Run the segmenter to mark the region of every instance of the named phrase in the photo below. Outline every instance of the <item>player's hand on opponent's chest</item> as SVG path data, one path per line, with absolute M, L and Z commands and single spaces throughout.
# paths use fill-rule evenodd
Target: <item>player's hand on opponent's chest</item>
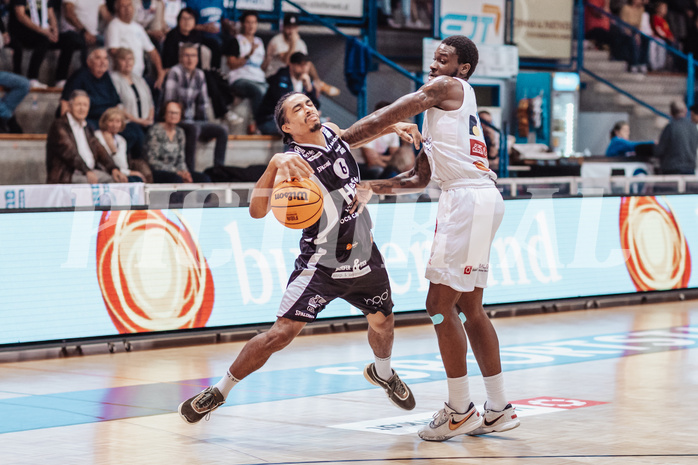
M 295 178 L 296 179 L 310 178 L 313 175 L 314 171 L 310 164 L 297 154 L 289 153 L 276 153 L 270 161 L 270 165 L 276 168 L 276 182 L 285 181 L 290 181 Z

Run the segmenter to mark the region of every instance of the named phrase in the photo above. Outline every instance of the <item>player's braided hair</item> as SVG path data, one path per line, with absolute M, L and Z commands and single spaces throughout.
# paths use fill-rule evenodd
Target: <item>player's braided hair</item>
M 445 45 L 452 46 L 455 48 L 459 64 L 469 63 L 471 66 L 466 78 L 467 80 L 473 73 L 478 63 L 479 55 L 477 48 L 473 41 L 462 35 L 456 35 L 445 38 L 442 42 Z
M 284 144 L 288 145 L 293 139 L 291 135 L 282 130 L 282 126 L 287 123 L 285 111 L 283 107 L 286 100 L 290 97 L 297 94 L 302 94 L 299 92 L 291 92 L 282 96 L 277 103 L 275 107 L 274 114 L 274 118 L 279 131 L 283 134 L 283 140 Z

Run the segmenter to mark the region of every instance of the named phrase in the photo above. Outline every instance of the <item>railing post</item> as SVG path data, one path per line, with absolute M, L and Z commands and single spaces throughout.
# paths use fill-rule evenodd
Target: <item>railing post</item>
M 498 172 L 499 177 L 506 178 L 509 176 L 508 172 L 508 168 L 509 160 L 507 143 L 508 127 L 508 122 L 503 122 L 501 126 L 500 133 L 499 166 Z
M 687 59 L 687 65 L 688 63 L 687 72 L 687 95 L 686 102 L 688 107 L 690 107 L 694 104 L 695 94 L 694 85 L 695 87 L 695 70 L 694 68 L 695 64 L 693 55 L 689 52 Z

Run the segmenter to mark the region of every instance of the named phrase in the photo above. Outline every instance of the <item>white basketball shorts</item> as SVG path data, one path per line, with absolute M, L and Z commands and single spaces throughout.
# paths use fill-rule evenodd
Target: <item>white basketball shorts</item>
M 476 287 L 485 288 L 487 284 L 490 250 L 494 237 L 504 215 L 504 202 L 496 186 L 486 187 L 459 187 L 443 191 L 439 200 L 436 229 L 430 258 L 426 268 L 425 277 L 432 283 L 447 285 L 458 292 L 471 292 Z

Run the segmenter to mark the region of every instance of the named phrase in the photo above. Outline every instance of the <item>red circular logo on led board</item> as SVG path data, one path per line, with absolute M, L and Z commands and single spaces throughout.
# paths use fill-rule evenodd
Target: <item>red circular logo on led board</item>
M 214 300 L 214 288 L 212 275 L 198 243 L 179 214 L 173 212 L 174 219 L 167 218 L 161 211 L 151 210 L 103 212 L 97 239 L 97 275 L 99 284 L 108 313 L 117 329 L 121 333 L 160 331 L 204 327 L 210 316 Z
M 665 207 L 654 197 L 622 197 L 619 219 L 621 247 L 628 252 L 626 266 L 637 291 L 663 290 L 685 288 L 689 281 L 691 270 L 690 253 L 686 239 L 668 203 L 664 199 Z

